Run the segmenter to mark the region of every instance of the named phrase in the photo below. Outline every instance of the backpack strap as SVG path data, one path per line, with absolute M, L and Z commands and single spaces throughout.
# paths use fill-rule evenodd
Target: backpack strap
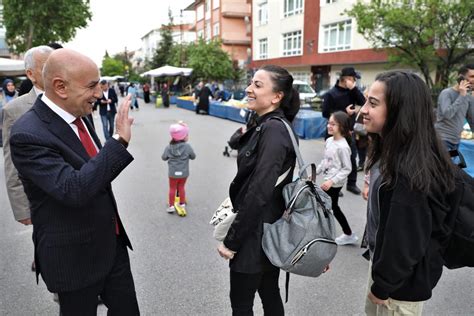
M 277 119 L 281 121 L 285 126 L 288 131 L 290 137 L 292 142 L 297 159 L 299 170 L 300 168 L 300 177 L 302 177 L 307 178 L 308 176 L 306 172 L 307 164 L 306 166 L 304 162 L 301 153 L 300 153 L 298 144 L 294 135 L 294 133 L 292 129 L 286 121 L 280 117 L 276 116 L 271 118 L 273 119 Z
M 285 303 L 289 302 L 288 301 L 289 293 L 289 286 L 290 276 L 290 272 L 286 272 L 285 290 Z

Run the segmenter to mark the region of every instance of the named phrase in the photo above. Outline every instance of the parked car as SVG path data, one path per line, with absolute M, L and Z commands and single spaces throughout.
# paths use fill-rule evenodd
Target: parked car
M 316 93 L 310 85 L 306 82 L 299 80 L 294 80 L 293 82 L 293 86 L 295 90 L 299 92 L 300 102 L 302 105 L 308 102 L 306 101 L 312 99 L 316 96 Z

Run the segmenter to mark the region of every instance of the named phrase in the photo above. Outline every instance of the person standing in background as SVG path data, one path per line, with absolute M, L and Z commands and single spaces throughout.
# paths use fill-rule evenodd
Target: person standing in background
M 345 111 L 351 119 L 351 123 L 350 127 L 352 131 L 355 121 L 355 115 L 359 108 L 365 103 L 365 99 L 361 91 L 357 88 L 356 83 L 360 76 L 353 67 L 346 67 L 341 70 L 340 76 L 335 85 L 324 96 L 324 101 L 322 107 L 322 116 L 328 119 L 333 112 L 340 111 Z M 348 177 L 346 188 L 349 192 L 359 195 L 361 191 L 357 186 L 357 166 L 356 162 L 357 152 L 355 137 L 354 133 L 352 136 L 353 140 L 350 145 L 351 147 L 351 162 L 352 170 Z

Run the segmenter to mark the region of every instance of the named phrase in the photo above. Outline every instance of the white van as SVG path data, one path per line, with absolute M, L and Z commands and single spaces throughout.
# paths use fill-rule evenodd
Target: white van
M 306 82 L 299 80 L 294 80 L 293 83 L 293 87 L 299 92 L 300 102 L 301 104 L 305 104 L 307 99 L 312 99 L 316 97 L 316 93 L 310 85 Z

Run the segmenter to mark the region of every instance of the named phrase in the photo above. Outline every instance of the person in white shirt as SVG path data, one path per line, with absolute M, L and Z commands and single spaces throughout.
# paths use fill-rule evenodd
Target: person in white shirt
M 320 164 L 317 167 L 317 174 L 323 174 L 324 180 L 320 187 L 331 197 L 332 203 L 332 208 L 335 216 L 342 228 L 343 234 L 335 239 L 337 245 L 353 244 L 358 241 L 358 237 L 353 233 L 349 224 L 338 204 L 339 194 L 349 175 L 352 169 L 351 160 L 351 149 L 347 141 L 352 141 L 350 133 L 350 119 L 348 115 L 340 110 L 331 114 L 327 123 L 328 134 L 331 135 L 326 141 L 324 157 Z

